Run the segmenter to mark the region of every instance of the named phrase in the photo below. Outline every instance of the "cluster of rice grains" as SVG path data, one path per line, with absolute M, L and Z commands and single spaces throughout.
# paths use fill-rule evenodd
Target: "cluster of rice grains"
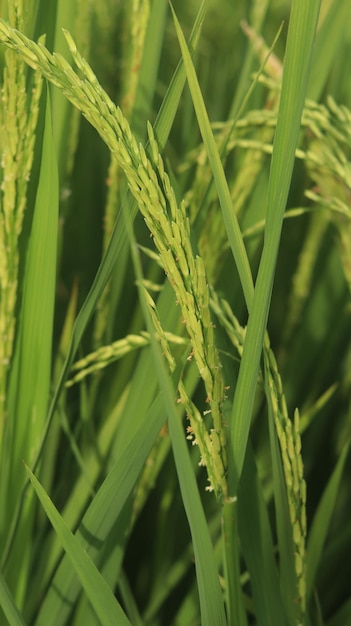
M 306 609 L 306 585 L 305 581 L 306 569 L 306 551 L 305 547 L 307 530 L 306 513 L 306 485 L 303 474 L 303 465 L 301 453 L 301 443 L 299 419 L 299 413 L 296 408 L 293 421 L 289 417 L 281 378 L 274 354 L 270 347 L 267 334 L 263 348 L 265 393 L 269 409 L 279 444 L 286 490 L 288 510 L 292 532 L 294 563 L 297 587 L 297 596 L 298 618 L 301 623 Z M 211 300 L 211 306 L 237 353 L 241 358 L 245 337 L 245 329 L 241 327 L 227 302 L 213 293 Z M 260 373 L 260 383 L 262 383 L 262 373 Z
M 225 438 L 221 408 L 225 391 L 218 354 L 214 344 L 214 333 L 209 310 L 209 292 L 202 257 L 194 255 L 190 241 L 190 229 L 184 203 L 178 203 L 167 175 L 150 124 L 148 130 L 152 162 L 148 157 L 142 145 L 138 145 L 121 110 L 115 106 L 98 82 L 90 67 L 79 53 L 71 36 L 66 31 L 65 36 L 81 77 L 77 75 L 64 58 L 58 54 L 51 54 L 43 45 L 32 42 L 22 34 L 8 27 L 4 22 L 0 22 L 0 40 L 9 47 L 16 50 L 26 62 L 35 69 L 39 69 L 46 78 L 60 89 L 66 96 L 83 114 L 99 133 L 117 160 L 127 179 L 129 187 L 136 200 L 157 248 L 162 266 L 173 288 L 191 341 L 192 353 L 205 387 L 208 411 L 211 415 L 213 428 L 207 431 L 202 416 L 187 397 L 184 389 L 180 388 L 180 399 L 185 405 L 190 421 L 189 435 L 199 446 L 202 462 L 207 468 L 210 485 L 220 500 L 227 495 Z
M 264 348 L 265 379 L 267 400 L 273 419 L 280 447 L 284 476 L 285 480 L 290 521 L 292 530 L 293 547 L 298 596 L 297 601 L 299 623 L 302 622 L 306 607 L 306 554 L 305 549 L 307 528 L 306 517 L 306 485 L 303 475 L 303 465 L 301 453 L 301 442 L 299 422 L 299 413 L 296 408 L 293 422 L 289 417 L 281 379 L 273 352 L 267 343 Z

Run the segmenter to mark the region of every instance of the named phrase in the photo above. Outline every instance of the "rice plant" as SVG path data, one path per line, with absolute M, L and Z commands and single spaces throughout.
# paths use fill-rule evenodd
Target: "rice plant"
M 347 470 L 350 463 L 350 241 L 351 156 L 350 5 L 347 0 L 238 1 L 98 0 L 0 1 L 0 153 L 0 623 L 37 625 L 236 626 L 341 626 L 351 621 L 350 566 L 345 556 L 351 548 Z

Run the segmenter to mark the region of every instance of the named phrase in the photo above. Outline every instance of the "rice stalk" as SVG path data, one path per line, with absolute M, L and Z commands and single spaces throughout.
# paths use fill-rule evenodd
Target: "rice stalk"
M 242 120 L 239 116 L 243 107 L 243 103 L 234 120 L 230 120 L 224 124 L 217 123 L 213 124 L 218 142 L 218 148 L 229 168 L 233 166 L 228 157 L 232 156 L 239 157 L 237 148 L 247 148 L 246 152 L 236 169 L 230 189 L 233 209 L 238 217 L 241 217 L 250 196 L 265 165 L 264 152 L 261 145 L 269 142 L 269 147 L 273 138 L 274 130 L 268 126 L 262 128 L 259 134 L 256 130 L 255 137 L 256 145 L 239 138 L 242 127 Z M 216 281 L 224 262 L 223 249 L 228 249 L 228 242 L 221 214 L 218 210 L 216 194 L 212 193 L 207 200 L 210 206 L 206 210 L 206 219 L 199 215 L 202 225 L 198 243 L 200 253 L 204 258 L 211 284 Z M 241 25 L 244 32 L 251 41 L 255 53 L 258 57 L 261 67 L 251 86 L 252 90 L 263 72 L 273 80 L 273 89 L 268 90 L 264 107 L 258 113 L 261 119 L 265 117 L 266 111 L 270 112 L 276 110 L 279 100 L 279 93 L 277 86 L 281 77 L 282 67 L 279 61 L 272 51 L 245 21 Z M 195 164 L 196 168 L 194 180 L 190 189 L 186 196 L 186 201 L 192 221 L 196 219 L 203 202 L 206 197 L 212 176 L 211 168 L 208 160 L 205 146 L 201 146 L 199 150 L 193 150 L 182 165 L 179 171 L 184 172 Z

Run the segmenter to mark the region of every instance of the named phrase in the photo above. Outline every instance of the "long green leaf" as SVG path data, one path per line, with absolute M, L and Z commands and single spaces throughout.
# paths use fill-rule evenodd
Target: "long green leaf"
M 139 428 L 128 445 L 120 455 L 116 463 L 101 486 L 86 512 L 77 531 L 76 536 L 84 550 L 94 562 L 98 562 L 102 547 L 121 512 L 133 488 L 155 440 L 165 420 L 162 398 L 159 396 L 154 402 L 145 416 Z M 47 624 L 50 619 L 54 619 L 56 625 L 63 624 L 67 622 L 71 608 L 75 603 L 81 588 L 70 563 L 69 559 L 64 557 L 54 577 L 53 582 L 42 604 L 36 622 L 37 626 Z M 89 539 L 97 536 L 100 541 L 94 542 Z
M 25 478 L 21 460 L 33 461 L 35 452 L 40 442 L 45 422 L 49 398 L 51 369 L 53 324 L 56 275 L 56 260 L 58 221 L 58 178 L 55 148 L 53 143 L 50 102 L 49 95 L 47 95 L 40 173 L 26 258 L 23 285 L 23 293 L 15 354 L 12 366 L 9 391 L 9 416 L 7 424 L 7 449 L 1 462 L 8 463 L 7 469 L 1 468 L 1 493 L 4 500 L 1 504 L 1 517 L 7 515 L 7 521 L 2 523 L 6 536 L 20 498 Z M 26 511 L 23 512 L 15 547 L 16 552 L 11 554 L 11 565 L 8 581 L 11 587 L 14 583 L 20 590 L 18 594 L 23 595 L 26 582 L 26 563 L 29 547 L 29 535 L 31 531 L 32 508 L 28 499 Z
M 138 88 L 133 113 L 131 126 L 135 135 L 138 140 L 144 141 L 146 133 L 146 128 L 145 121 L 149 116 L 152 100 L 154 96 L 157 79 L 157 75 L 165 30 L 165 23 L 168 5 L 167 0 L 157 0 L 152 3 L 146 35 Z
M 52 136 L 52 129 L 49 94 L 47 100 L 40 174 L 25 268 L 23 295 L 17 346 L 10 387 L 10 407 L 11 417 L 16 425 L 16 431 L 13 436 L 13 451 L 15 466 L 13 471 L 17 478 L 20 473 L 19 483 L 23 483 L 23 470 L 17 465 L 25 458 L 30 460 L 40 436 L 46 413 L 49 395 L 51 363 L 51 351 L 55 294 L 57 229 L 58 225 L 58 181 L 56 157 Z
M 132 626 L 116 599 L 112 591 L 95 566 L 93 562 L 69 529 L 55 507 L 43 488 L 35 476 L 27 466 L 26 468 L 27 474 L 45 511 L 73 565 L 81 583 L 102 625 L 107 626 L 112 626 L 116 624 L 120 624 L 120 626 Z
M 70 138 L 70 134 L 67 129 L 71 130 L 69 114 L 69 103 L 62 93 L 55 88 L 52 92 L 52 105 L 53 119 L 55 120 L 54 131 L 54 136 L 57 152 L 57 156 L 59 168 L 60 178 L 66 175 L 67 158 L 68 146 Z M 75 14 L 77 10 L 73 3 L 68 0 L 57 0 L 55 20 L 55 32 L 54 36 L 53 49 L 57 52 L 64 54 L 65 41 L 62 32 L 63 27 L 71 32 L 75 35 Z M 42 7 L 41 12 L 45 14 L 46 12 Z M 46 23 L 46 27 L 51 27 Z M 48 41 L 47 45 L 51 45 Z
M 8 621 L 9 626 L 25 626 L 25 623 L 14 602 L 12 595 L 4 578 L 0 572 L 0 606 L 2 609 L 5 616 Z M 1 613 L 0 615 L 0 622 L 1 620 Z
M 187 77 L 200 130 L 206 149 L 216 186 L 218 196 L 229 241 L 239 274 L 240 280 L 247 304 L 249 305 L 253 296 L 253 284 L 251 271 L 239 224 L 233 208 L 229 187 L 226 179 L 224 170 L 213 134 L 203 98 L 190 53 L 181 28 L 173 8 L 172 9 L 173 17 L 178 39 L 182 54 Z
M 351 16 L 351 3 L 347 0 L 334 0 L 326 5 L 324 11 L 326 15 L 317 33 L 313 54 L 311 78 L 307 93 L 308 97 L 317 101 L 325 85 L 326 80 L 332 69 L 335 62 L 335 57 L 342 45 L 344 33 L 348 33 Z
M 234 466 L 230 468 L 230 482 L 237 485 L 243 466 L 253 407 L 264 334 L 266 328 L 282 225 L 293 167 L 310 67 L 311 57 L 320 4 L 319 0 L 293 0 L 290 18 L 279 111 L 273 148 L 267 200 L 266 225 L 264 243 L 247 330 L 232 410 L 230 429 Z

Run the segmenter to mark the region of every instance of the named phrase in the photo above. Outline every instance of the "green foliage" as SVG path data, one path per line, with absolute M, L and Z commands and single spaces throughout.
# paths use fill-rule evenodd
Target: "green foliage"
M 0 0 L 1 99 L 0 104 L 0 528 L 0 623 L 42 625 L 89 624 L 272 626 L 335 626 L 351 622 L 350 565 L 345 556 L 351 548 L 347 471 L 350 461 L 350 293 L 351 103 L 347 65 L 350 54 L 350 5 L 348 1 L 236 2 L 142 0 L 89 2 Z

